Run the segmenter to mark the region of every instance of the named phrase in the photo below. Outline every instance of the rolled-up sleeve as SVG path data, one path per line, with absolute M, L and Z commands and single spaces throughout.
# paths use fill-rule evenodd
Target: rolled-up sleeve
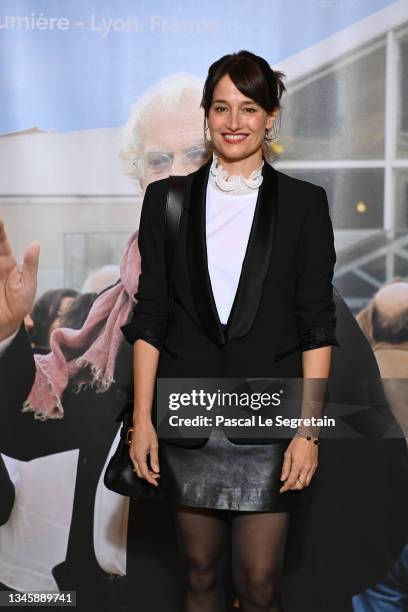
M 296 314 L 300 339 L 300 347 L 302 351 L 328 346 L 339 346 L 335 333 L 336 327 L 336 320 L 332 281 L 334 267 L 336 260 L 333 231 L 326 192 L 323 188 L 319 186 L 317 196 L 310 199 L 307 204 L 308 209 L 303 220 L 296 264 L 297 271 L 296 294 Z
M 138 244 L 141 257 L 141 273 L 139 277 L 138 289 L 135 295 L 137 302 L 132 311 L 129 322 L 121 329 L 127 341 L 131 344 L 142 338 L 160 351 L 166 330 L 168 305 L 168 295 L 165 260 L 165 203 L 166 191 L 163 185 L 164 181 L 159 181 L 160 185 L 153 183 L 149 184 L 146 190 L 142 207 L 139 229 Z

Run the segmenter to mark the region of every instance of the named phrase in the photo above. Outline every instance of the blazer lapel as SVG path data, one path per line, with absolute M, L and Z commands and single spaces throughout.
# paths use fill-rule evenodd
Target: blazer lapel
M 212 158 L 193 175 L 189 199 L 189 215 L 187 245 L 190 278 L 195 306 L 202 326 L 213 341 L 218 344 L 224 344 L 229 340 L 238 338 L 248 333 L 254 321 L 262 295 L 262 290 L 272 250 L 276 219 L 277 185 L 276 171 L 265 161 L 262 171 L 263 180 L 259 190 L 253 221 L 237 289 L 225 332 L 221 326 L 212 290 L 208 267 L 206 240 L 206 190 Z
M 210 167 L 212 162 L 212 158 L 195 173 L 191 185 L 189 204 L 189 217 L 187 243 L 188 258 L 190 278 L 195 306 L 202 326 L 213 341 L 218 344 L 225 344 L 225 336 L 219 318 L 212 290 L 208 267 L 206 240 L 206 191 Z
M 277 191 L 277 175 L 275 170 L 265 161 L 262 171 L 263 180 L 259 188 L 257 201 L 252 225 L 237 291 L 229 317 L 227 327 L 227 336 L 228 340 L 236 339 L 248 333 L 252 327 L 261 299 L 264 282 L 268 269 L 274 240 L 276 221 Z

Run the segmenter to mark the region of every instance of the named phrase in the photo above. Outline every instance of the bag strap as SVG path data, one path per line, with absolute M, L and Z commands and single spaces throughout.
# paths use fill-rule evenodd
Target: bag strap
M 165 336 L 166 336 L 169 323 L 171 316 L 173 305 L 173 272 L 177 239 L 185 194 L 186 184 L 186 177 L 182 176 L 169 176 L 169 188 L 167 198 L 165 216 L 165 258 L 168 292 L 168 304 L 166 326 Z
M 166 269 L 168 290 L 170 296 L 177 239 L 185 194 L 186 184 L 186 177 L 182 176 L 169 176 L 169 188 L 167 198 L 165 216 L 165 251 Z

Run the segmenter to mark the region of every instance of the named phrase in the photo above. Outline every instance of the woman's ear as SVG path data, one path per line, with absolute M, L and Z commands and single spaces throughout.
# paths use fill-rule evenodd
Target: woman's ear
M 273 125 L 276 118 L 277 114 L 279 110 L 277 107 L 272 113 L 268 114 L 266 127 L 267 129 L 271 129 Z

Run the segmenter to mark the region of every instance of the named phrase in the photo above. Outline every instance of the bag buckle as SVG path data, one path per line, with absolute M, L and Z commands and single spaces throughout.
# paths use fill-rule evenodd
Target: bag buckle
M 133 430 L 133 428 L 128 428 L 128 429 L 125 436 L 125 444 L 130 445 L 131 445 L 131 433 Z

